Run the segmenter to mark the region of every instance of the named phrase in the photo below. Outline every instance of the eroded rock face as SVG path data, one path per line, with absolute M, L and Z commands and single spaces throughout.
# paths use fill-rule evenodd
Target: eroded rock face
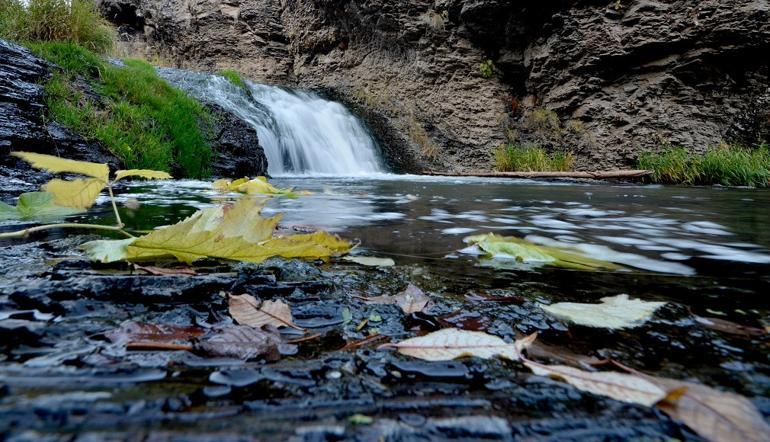
M 260 146 L 257 132 L 252 126 L 216 104 L 205 103 L 213 117 L 213 126 L 212 143 L 214 150 L 212 169 L 217 176 L 235 178 L 249 176 L 266 176 L 268 164 L 264 149 Z
M 700 151 L 723 140 L 752 144 L 767 136 L 770 35 L 770 7 L 765 0 L 570 1 L 551 2 L 483 0 L 316 0 L 301 2 L 286 0 L 103 0 L 102 10 L 126 10 L 115 6 L 129 1 L 142 18 L 141 38 L 154 50 L 184 66 L 207 69 L 236 68 L 254 80 L 323 89 L 361 114 L 381 140 L 393 163 L 411 169 L 430 167 L 456 170 L 492 166 L 492 150 L 505 141 L 538 143 L 549 149 L 575 150 L 578 168 L 597 169 L 632 165 L 641 151 L 672 143 Z

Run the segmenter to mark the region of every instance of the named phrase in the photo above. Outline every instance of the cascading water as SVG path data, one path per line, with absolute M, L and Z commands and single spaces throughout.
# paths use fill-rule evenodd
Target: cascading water
M 382 172 L 375 141 L 361 122 L 341 104 L 324 99 L 313 93 L 247 82 L 247 91 L 220 76 L 160 67 L 159 74 L 173 84 L 201 100 L 213 102 L 238 116 L 256 129 L 268 160 L 268 171 L 272 176 L 305 174 L 312 175 L 364 175 Z

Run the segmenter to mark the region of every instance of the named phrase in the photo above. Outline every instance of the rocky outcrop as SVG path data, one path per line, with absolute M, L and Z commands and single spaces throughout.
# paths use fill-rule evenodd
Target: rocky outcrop
M 594 169 L 632 165 L 639 152 L 672 143 L 700 151 L 723 140 L 752 144 L 767 135 L 770 34 L 770 7 L 766 0 L 601 0 L 595 1 L 401 0 L 102 0 L 104 15 L 122 24 L 142 22 L 133 32 L 147 49 L 183 66 L 212 70 L 234 67 L 255 80 L 324 90 L 359 111 L 381 139 L 391 157 L 413 169 L 427 166 L 457 170 L 491 166 L 493 148 L 504 142 L 535 142 L 547 148 L 574 150 L 579 168 Z M 137 18 L 118 20 L 114 12 L 129 3 Z
M 56 67 L 38 58 L 20 46 L 0 40 L 0 126 L 0 179 L 4 180 L 3 190 L 12 193 L 34 190 L 50 178 L 50 174 L 31 169 L 27 163 L 10 155 L 11 151 L 30 151 L 55 155 L 78 160 L 107 163 L 113 171 L 122 167 L 121 161 L 96 142 L 87 140 L 60 125 L 45 118 L 46 107 L 43 84 Z M 213 174 L 227 177 L 265 175 L 267 171 L 267 161 L 256 132 L 251 126 L 231 113 L 214 105 L 206 104 L 212 115 L 212 124 L 209 139 L 213 152 L 211 168 Z M 95 94 L 84 81 L 80 86 L 90 95 Z
M 51 69 L 57 68 L 36 57 L 27 50 L 15 44 L 0 40 L 0 110 L 0 180 L 3 180 L 3 191 L 11 192 L 36 190 L 39 185 L 50 179 L 50 174 L 31 169 L 27 163 L 10 155 L 11 151 L 28 151 L 56 155 L 78 160 L 107 163 L 116 169 L 120 164 L 119 160 L 105 151 L 96 143 L 90 142 L 55 123 L 46 121 L 44 114 L 46 108 L 42 83 L 48 78 Z

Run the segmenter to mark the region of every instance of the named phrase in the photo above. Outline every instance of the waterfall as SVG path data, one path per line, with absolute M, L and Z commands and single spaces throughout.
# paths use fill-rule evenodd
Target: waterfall
M 268 171 L 272 176 L 289 175 L 363 175 L 384 172 L 378 157 L 376 143 L 360 120 L 341 104 L 321 97 L 311 92 L 287 89 L 275 86 L 246 82 L 247 91 L 221 76 L 168 68 L 159 68 L 158 73 L 172 84 L 184 90 L 199 100 L 213 102 L 233 113 L 254 127 L 268 160 Z

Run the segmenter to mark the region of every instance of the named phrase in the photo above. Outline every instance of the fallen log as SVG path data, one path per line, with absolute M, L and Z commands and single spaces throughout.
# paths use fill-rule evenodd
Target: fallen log
M 480 177 L 503 178 L 576 178 L 599 179 L 630 178 L 638 178 L 646 176 L 653 172 L 650 170 L 619 170 L 588 172 L 589 171 L 558 171 L 526 172 L 522 171 L 514 172 L 491 172 L 483 171 L 459 172 L 442 172 L 427 170 L 422 172 L 423 175 L 438 176 L 463 177 Z

